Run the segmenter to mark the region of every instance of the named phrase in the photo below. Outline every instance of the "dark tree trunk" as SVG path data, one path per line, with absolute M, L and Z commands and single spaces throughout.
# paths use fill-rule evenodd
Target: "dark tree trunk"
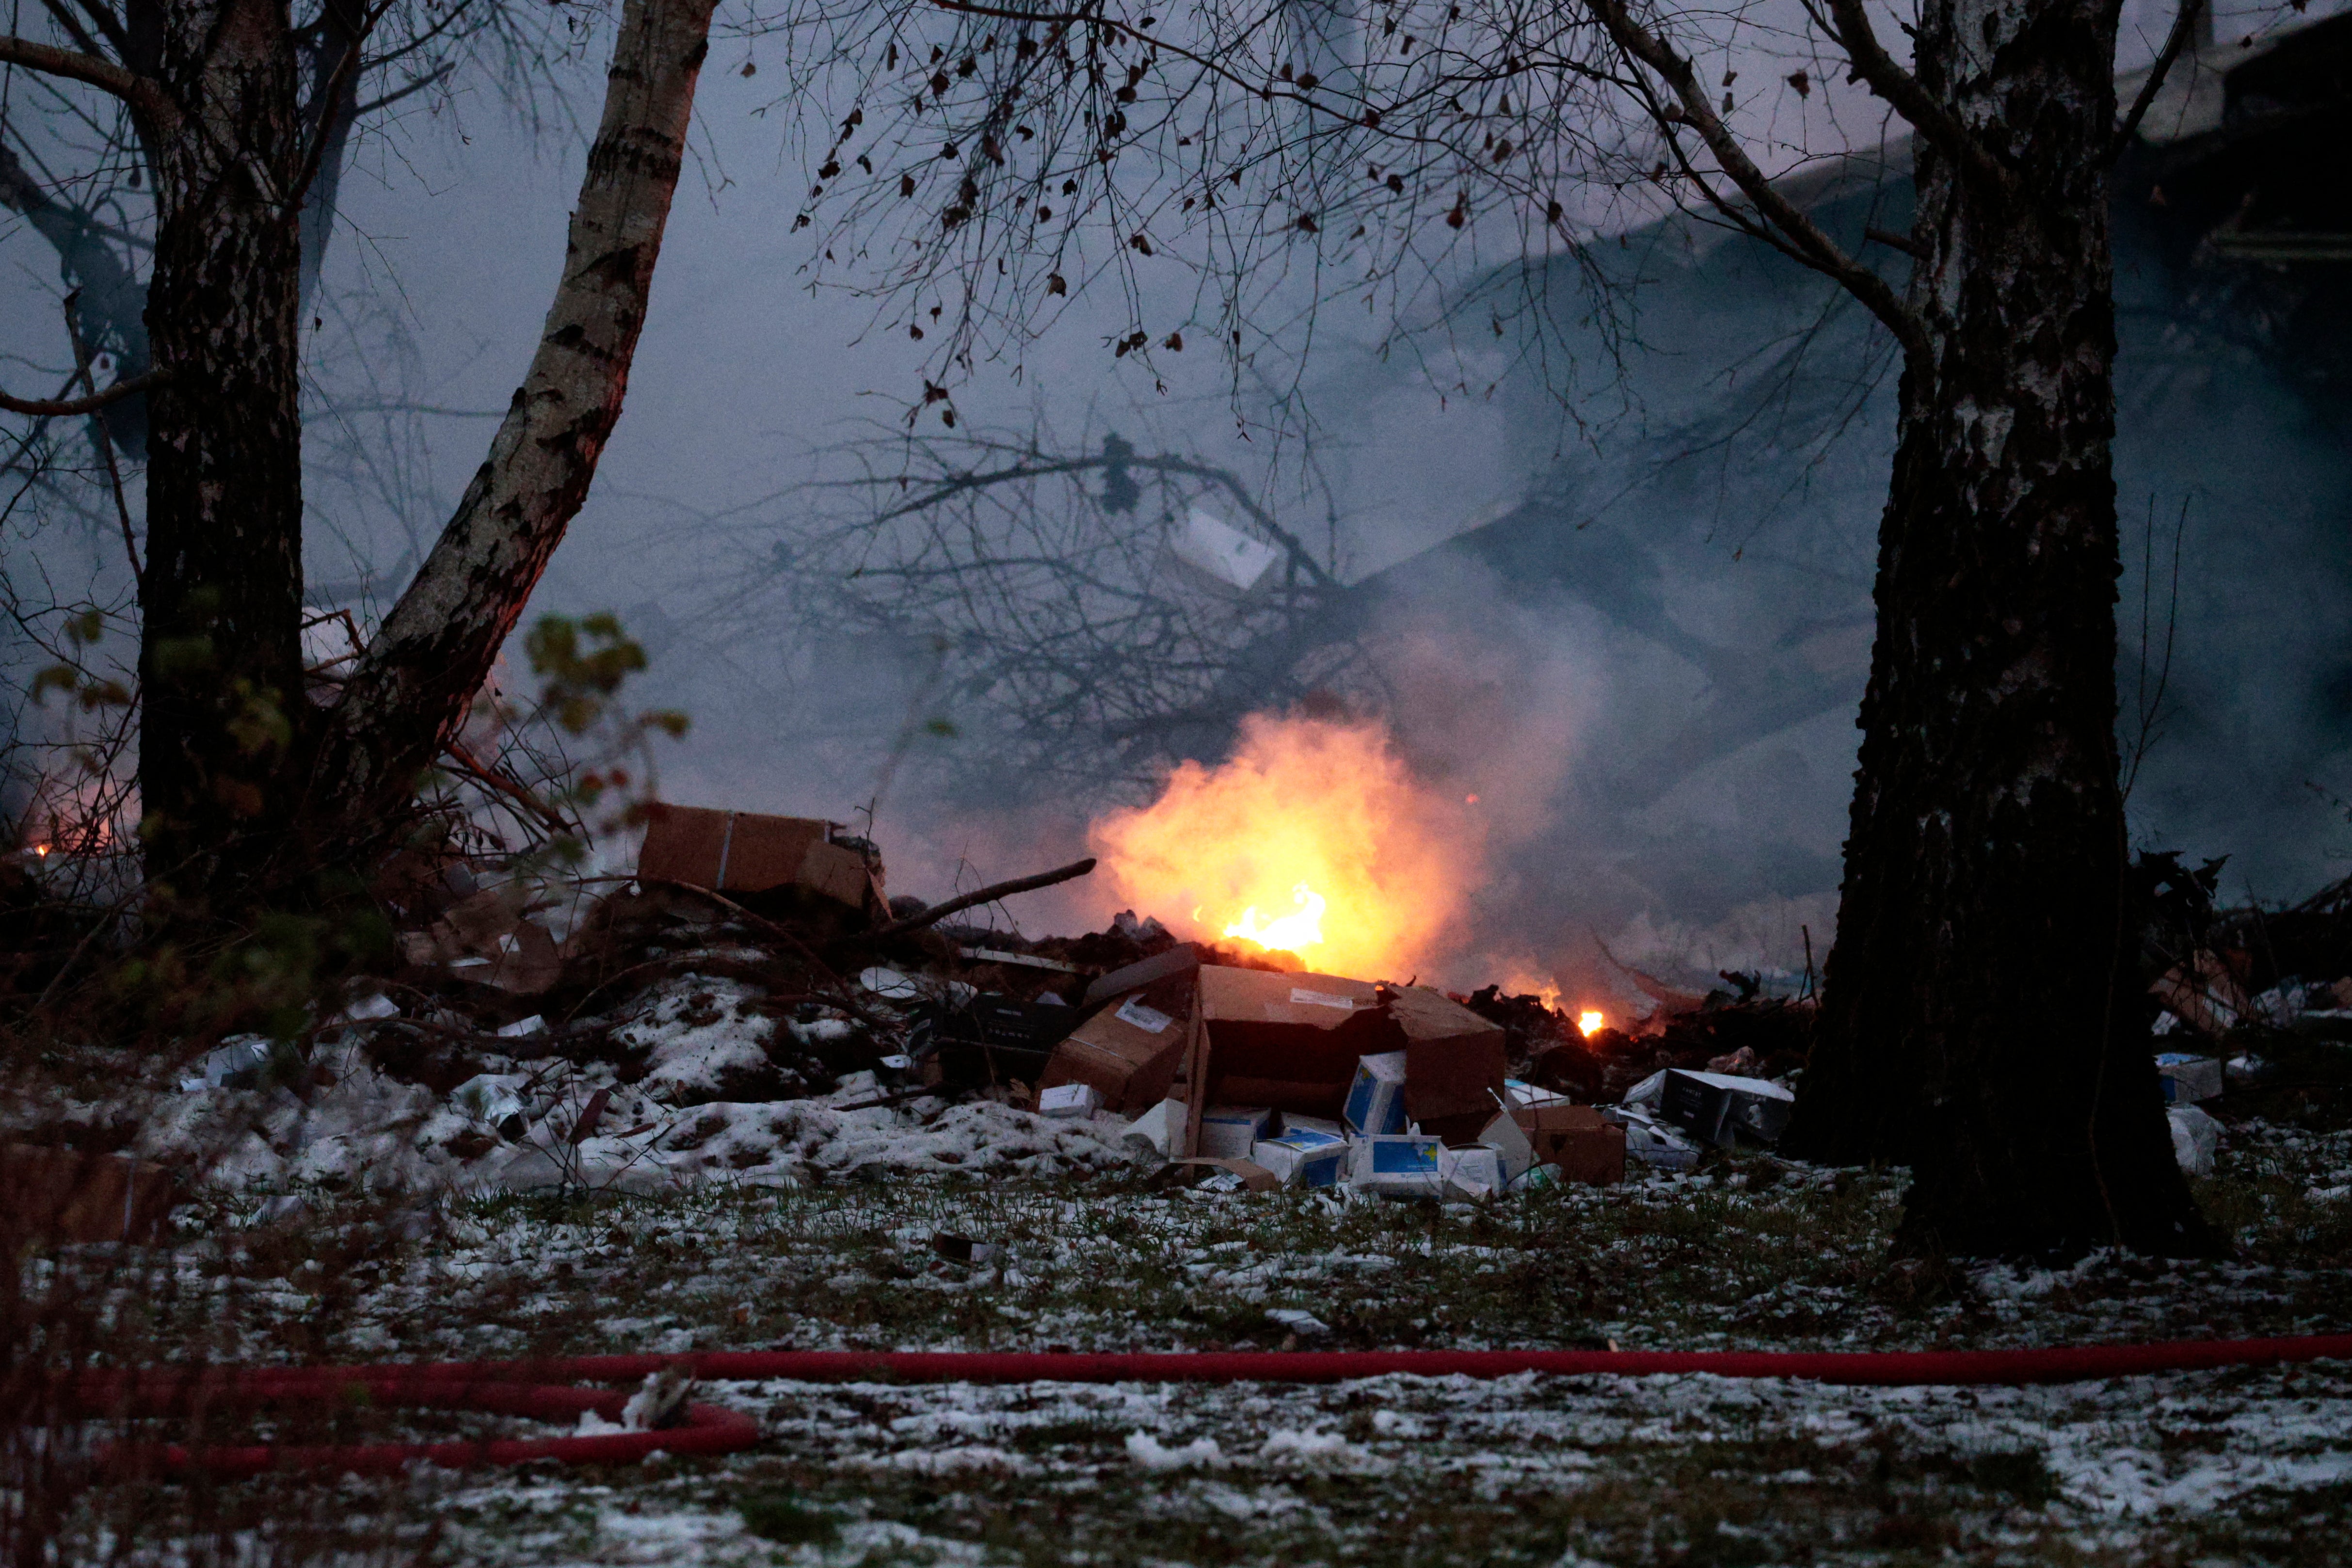
M 312 847 L 354 848 L 378 842 L 467 713 L 556 546 L 584 500 L 604 445 L 618 417 L 683 153 L 714 0 L 628 0 L 621 19 L 604 111 L 570 228 L 565 263 L 533 362 L 485 459 L 433 551 L 365 653 L 332 713 L 304 804 Z
M 154 365 L 172 378 L 150 395 L 140 783 L 149 872 L 182 894 L 230 896 L 291 805 L 284 763 L 290 725 L 300 717 L 301 517 L 297 331 L 298 236 L 288 198 L 299 169 L 293 49 L 283 0 L 181 0 L 162 8 L 157 77 L 182 111 L 174 125 L 149 131 L 157 163 L 158 230 L 145 320 Z
M 1829 960 L 1817 1043 L 1790 1135 L 1791 1151 L 1840 1163 L 1890 1160 L 1915 1172 L 1900 1239 L 1910 1248 L 1971 1254 L 2068 1254 L 2105 1243 L 2173 1254 L 2212 1246 L 2170 1152 L 2135 971 L 2126 890 L 2126 839 L 2114 730 L 2117 531 L 2112 468 L 2114 324 L 2105 153 L 2113 138 L 2116 5 L 1943 0 L 1923 8 L 1916 46 L 1918 79 L 2011 176 L 2005 194 L 1920 137 L 1912 306 L 1927 333 L 1901 382 L 1898 445 L 1875 584 L 1877 625 L 1836 944 Z

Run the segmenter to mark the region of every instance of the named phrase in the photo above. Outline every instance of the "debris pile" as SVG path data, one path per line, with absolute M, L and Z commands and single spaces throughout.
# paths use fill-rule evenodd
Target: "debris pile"
M 1091 861 L 929 905 L 888 892 L 879 850 L 835 822 L 670 806 L 654 815 L 634 876 L 483 885 L 468 864 L 408 853 L 383 882 L 403 962 L 398 972 L 349 982 L 338 1005 L 285 1040 L 246 1035 L 194 1042 L 170 1092 L 107 1146 L 235 1185 L 648 1192 L 708 1180 L 772 1185 L 940 1173 L 1062 1174 L 1164 1168 L 1164 1179 L 1231 1189 L 1349 1188 L 1373 1194 L 1480 1200 L 1549 1184 L 1621 1182 L 1628 1163 L 1686 1170 L 1708 1149 L 1776 1139 L 1811 1007 L 1759 995 L 1752 976 L 1702 997 L 1637 976 L 1658 1003 L 1642 1035 L 1580 1028 L 1537 999 L 1306 972 L 1290 953 L 1181 942 L 1157 921 L 1123 912 L 1103 931 L 1040 941 L 954 918 L 982 904 L 1088 872 Z M 38 1141 L 81 1148 L 75 1124 L 114 1114 L 85 1105 Z

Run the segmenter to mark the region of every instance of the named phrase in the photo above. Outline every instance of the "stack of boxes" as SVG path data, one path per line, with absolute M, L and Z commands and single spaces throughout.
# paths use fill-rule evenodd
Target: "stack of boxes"
M 1590 1110 L 1506 1079 L 1503 1029 L 1431 988 L 1372 984 L 1334 975 L 1238 969 L 1200 963 L 1197 949 L 1182 946 L 1096 981 L 1084 998 L 1085 1021 L 1056 1048 L 1039 1086 L 1059 1106 L 1081 1084 L 1103 1108 L 1135 1120 L 1129 1133 L 1169 1158 L 1210 1161 L 1240 1173 L 1248 1184 L 1316 1188 L 1345 1184 L 1384 1194 L 1482 1197 L 1549 1179 L 1609 1183 L 1622 1179 L 1625 1135 Z

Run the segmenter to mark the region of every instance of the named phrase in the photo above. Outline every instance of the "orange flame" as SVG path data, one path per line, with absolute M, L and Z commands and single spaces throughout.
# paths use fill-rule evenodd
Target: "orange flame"
M 1142 911 L 1192 910 L 1195 939 L 1238 938 L 1296 953 L 1318 970 L 1375 977 L 1408 974 L 1437 956 L 1444 934 L 1462 910 L 1483 859 L 1483 838 L 1455 794 L 1425 789 L 1394 752 L 1383 724 L 1261 714 L 1244 720 L 1233 757 L 1213 770 L 1191 762 L 1177 768 L 1152 805 L 1104 816 L 1090 829 L 1091 847 L 1104 863 L 1108 892 Z
M 1598 1010 L 1584 1010 L 1579 1014 L 1578 1026 L 1580 1034 L 1588 1037 L 1601 1031 L 1606 1025 L 1605 1016 Z

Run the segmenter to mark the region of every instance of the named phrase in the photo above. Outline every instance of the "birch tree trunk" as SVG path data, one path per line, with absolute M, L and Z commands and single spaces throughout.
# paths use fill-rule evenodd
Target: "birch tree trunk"
M 483 462 L 431 553 L 365 652 L 326 724 L 302 809 L 310 848 L 375 842 L 460 724 L 587 491 L 619 413 L 681 163 L 715 0 L 628 0 L 621 18 L 604 110 L 569 231 L 564 266 L 534 359 Z
M 2005 187 L 1974 177 L 1929 136 L 1917 140 L 1916 266 L 1906 300 L 1927 335 L 1901 381 L 1897 449 L 1874 585 L 1878 618 L 1835 947 L 1828 962 L 1817 1043 L 1790 1134 L 1791 1150 L 1840 1163 L 1885 1159 L 1914 1169 L 1900 1240 L 1918 1251 L 2068 1254 L 2104 1243 L 2175 1254 L 2212 1246 L 2171 1154 L 2137 982 L 2126 892 L 2127 849 L 2115 737 L 2117 527 L 2112 471 L 2114 328 L 2106 165 L 2115 127 L 2115 0 L 1937 0 L 1922 7 L 1915 46 L 1917 79 L 2010 177 Z

